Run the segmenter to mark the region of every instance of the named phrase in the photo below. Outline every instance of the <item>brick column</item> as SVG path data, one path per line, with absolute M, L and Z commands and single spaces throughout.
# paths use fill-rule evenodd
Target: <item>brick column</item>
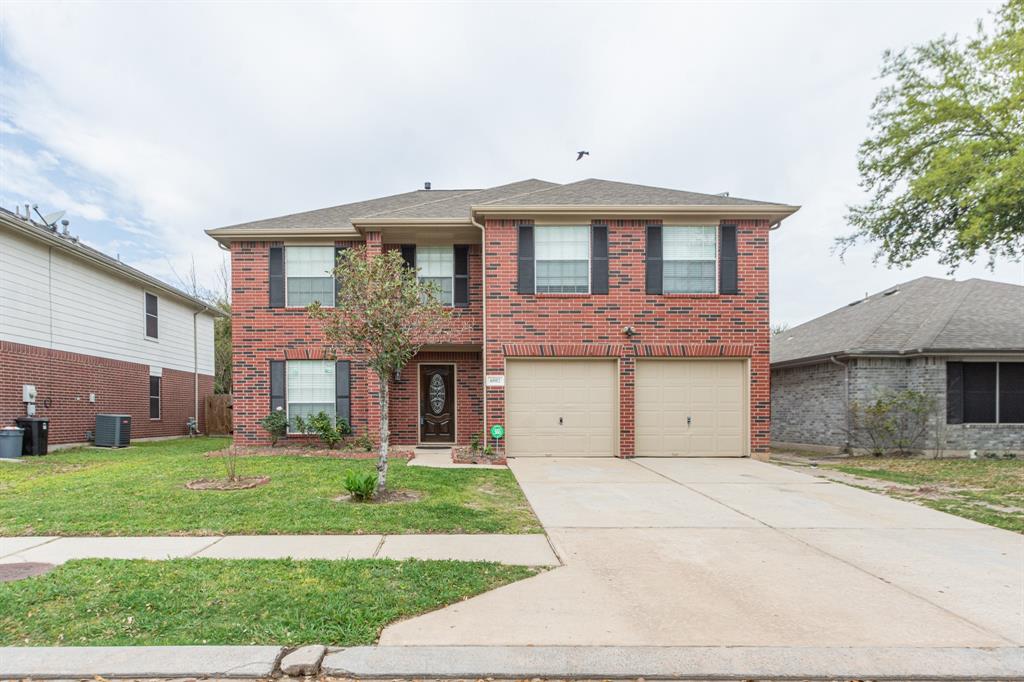
M 619 360 L 619 424 L 620 428 L 618 457 L 626 458 L 635 456 L 635 365 L 635 358 L 631 355 L 623 355 Z

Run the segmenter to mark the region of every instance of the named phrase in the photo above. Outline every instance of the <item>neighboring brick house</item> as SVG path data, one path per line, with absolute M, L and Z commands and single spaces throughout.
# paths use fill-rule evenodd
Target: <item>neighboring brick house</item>
M 201 431 L 205 429 L 204 401 L 213 390 L 213 313 L 202 302 L 82 243 L 78 239 L 0 208 L 0 426 L 13 426 L 15 418 L 27 415 L 22 386 L 36 386 L 36 416 L 49 418 L 49 445 L 86 442 L 86 433 L 94 430 L 96 414 L 132 414 L 132 438 L 164 437 L 187 434 L 187 419 L 197 415 Z
M 926 447 L 940 444 L 949 454 L 971 450 L 1024 452 L 1024 286 L 974 279 L 959 281 L 923 277 L 885 290 L 779 334 L 772 339 L 772 442 L 779 446 L 798 446 L 840 450 L 849 449 L 849 405 L 869 403 L 888 391 L 912 390 L 935 396 L 937 404 Z
M 325 359 L 322 335 L 303 307 L 313 300 L 333 301 L 334 282 L 329 272 L 339 250 L 364 241 L 370 254 L 398 248 L 413 268 L 439 285 L 443 301 L 453 307 L 455 330 L 446 344 L 425 347 L 391 385 L 391 440 L 393 444 L 466 443 L 493 423 L 505 424 L 508 455 L 682 456 L 686 455 L 767 456 L 769 440 L 768 232 L 798 209 L 794 206 L 591 179 L 563 185 L 533 179 L 483 190 L 424 190 L 211 230 L 209 234 L 232 251 L 235 441 L 252 445 L 270 441 L 258 423 L 272 408 L 303 415 L 323 410 L 348 419 L 356 431 L 376 437 L 378 385 L 364 363 L 352 358 Z

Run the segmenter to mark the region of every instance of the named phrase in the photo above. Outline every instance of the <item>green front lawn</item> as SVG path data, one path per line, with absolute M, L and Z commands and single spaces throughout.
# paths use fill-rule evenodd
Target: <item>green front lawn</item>
M 225 438 L 197 438 L 143 442 L 121 450 L 89 448 L 24 459 L 25 463 L 0 465 L 0 535 L 140 535 L 426 533 L 536 533 L 542 530 L 510 471 L 412 468 L 397 459 L 391 462 L 388 488 L 418 491 L 423 497 L 412 502 L 362 504 L 334 500 L 345 493 L 342 483 L 347 469 L 373 470 L 374 461 L 290 456 L 244 457 L 237 459 L 239 476 L 269 475 L 271 482 L 258 488 L 234 491 L 192 491 L 184 485 L 197 478 L 225 477 L 222 459 L 204 454 L 228 446 Z
M 821 460 L 819 465 L 856 476 L 887 481 L 898 484 L 886 491 L 889 495 L 919 503 L 932 508 L 998 527 L 1024 533 L 1024 461 L 1017 459 L 1013 460 L 921 459 L 863 456 L 833 461 Z
M 371 560 L 327 561 L 180 559 L 163 561 L 90 560 L 70 561 L 44 576 L 0 584 L 0 646 L 251 644 L 294 645 L 317 643 L 342 646 L 372 644 L 387 623 L 432 610 L 537 573 L 536 569 L 485 563 Z

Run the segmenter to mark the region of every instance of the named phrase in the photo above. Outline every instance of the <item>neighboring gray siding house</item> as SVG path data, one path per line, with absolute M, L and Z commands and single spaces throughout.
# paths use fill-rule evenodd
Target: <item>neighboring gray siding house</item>
M 975 279 L 959 281 L 922 277 L 862 299 L 773 337 L 771 351 L 771 436 L 774 446 L 812 446 L 825 449 L 843 449 L 849 446 L 847 435 L 848 404 L 870 402 L 887 390 L 913 390 L 935 395 L 945 427 L 931 430 L 942 436 L 945 451 L 956 452 L 971 450 L 1024 452 L 1024 286 Z

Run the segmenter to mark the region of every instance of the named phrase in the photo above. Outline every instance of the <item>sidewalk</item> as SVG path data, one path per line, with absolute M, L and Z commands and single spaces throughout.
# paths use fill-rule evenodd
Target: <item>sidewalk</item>
M 513 565 L 540 566 L 556 566 L 560 564 L 545 535 L 475 535 L 420 534 L 416 535 L 273 535 L 184 537 L 180 536 L 152 537 L 0 537 L 0 563 L 34 562 L 60 564 L 73 559 L 89 558 L 140 559 L 156 560 L 197 557 L 225 559 L 366 559 L 370 558 L 481 561 L 490 561 Z

